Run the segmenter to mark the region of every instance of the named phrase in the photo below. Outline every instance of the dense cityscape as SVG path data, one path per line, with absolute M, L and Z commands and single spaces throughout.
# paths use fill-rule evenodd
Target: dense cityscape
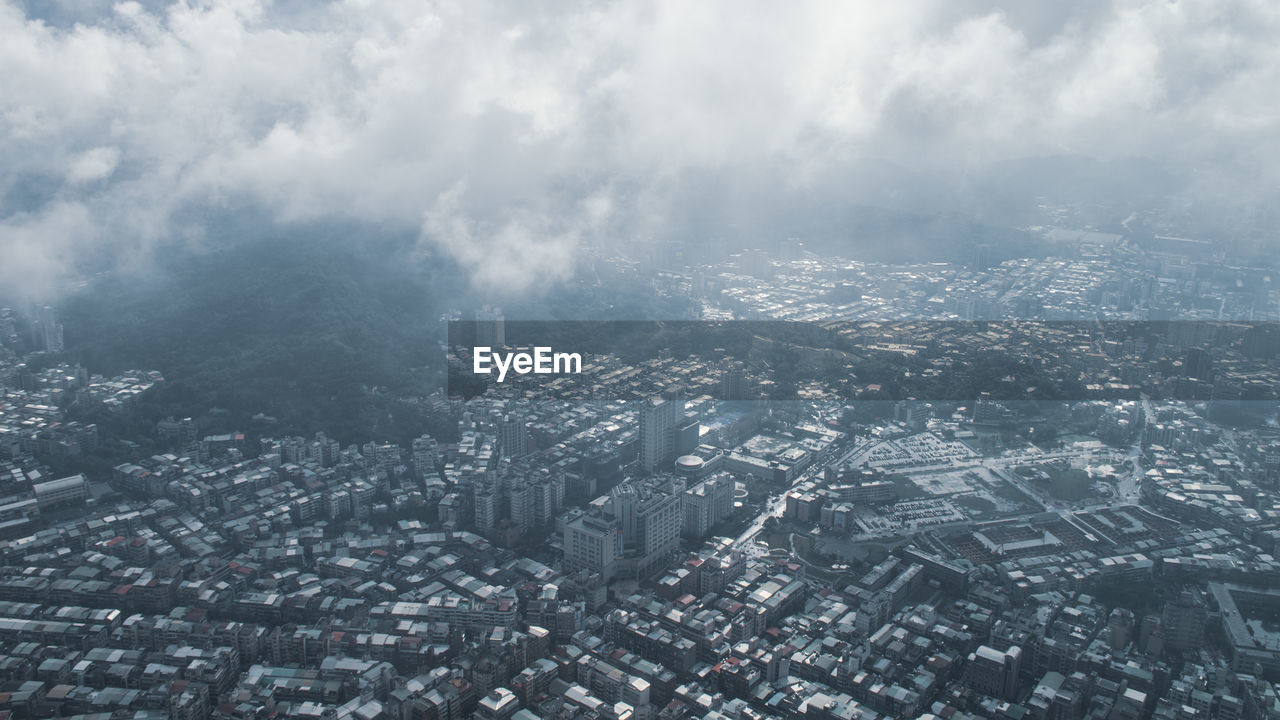
M 745 350 L 587 354 L 581 375 L 491 383 L 468 398 L 441 390 L 413 400 L 453 431 L 402 443 L 276 433 L 289 420 L 261 414 L 239 431 L 210 433 L 193 417 L 166 417 L 133 438 L 119 436 L 139 402 L 167 380 L 150 368 L 103 376 L 70 360 L 56 305 L 0 309 L 0 712 L 15 718 L 240 718 L 714 720 L 929 718 L 1222 720 L 1280 718 L 1280 430 L 1275 426 L 1280 347 L 1274 269 L 1246 265 L 1215 245 L 1166 235 L 1139 236 L 1036 227 L 1053 249 L 1043 257 L 998 260 L 980 243 L 964 263 L 887 264 L 816 254 L 797 239 L 707 265 L 685 264 L 677 246 L 640 259 L 597 255 L 578 282 L 608 289 L 629 276 L 693 309 L 684 322 L 782 321 L 818 327 L 825 347 L 755 334 Z M 444 320 L 481 326 L 495 346 L 513 320 L 497 307 L 454 308 Z M 1008 375 L 962 385 L 978 373 L 1012 359 Z

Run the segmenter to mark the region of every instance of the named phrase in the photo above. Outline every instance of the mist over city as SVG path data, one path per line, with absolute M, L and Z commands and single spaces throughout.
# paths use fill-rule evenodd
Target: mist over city
M 153 254 L 228 242 L 220 225 L 251 208 L 269 222 L 245 239 L 262 240 L 306 222 L 353 222 L 350 243 L 393 232 L 414 236 L 414 251 L 454 261 L 482 291 L 508 293 L 571 277 L 588 251 L 633 251 L 666 241 L 769 248 L 794 235 L 855 252 L 878 244 L 855 220 L 873 210 L 1017 227 L 1039 223 L 1040 201 L 1083 206 L 1090 222 L 1114 229 L 1133 214 L 1155 226 L 1196 231 L 1218 242 L 1265 242 L 1258 234 L 1274 229 L 1277 194 L 1276 81 L 1280 12 L 1270 3 L 1084 3 L 1001 6 L 947 2 L 686 8 L 679 4 L 218 3 L 32 2 L 5 5 L 1 12 L 5 164 L 0 176 L 6 285 L 41 293 L 86 271 L 152 268 Z
M 0 0 L 0 718 L 156 719 L 493 720 L 1280 720 L 1280 93 L 1280 5 L 1262 0 L 1033 3 L 915 0 L 890 3 L 404 2 L 396 0 Z

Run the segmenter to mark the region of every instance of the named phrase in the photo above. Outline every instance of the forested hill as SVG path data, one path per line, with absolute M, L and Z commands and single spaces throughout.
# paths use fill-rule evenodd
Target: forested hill
M 169 252 L 158 258 L 152 271 L 102 277 L 62 304 L 69 356 L 99 373 L 134 367 L 160 369 L 167 379 L 138 409 L 139 420 L 152 422 L 167 415 L 202 416 L 203 425 L 212 431 L 223 425 L 246 429 L 247 419 L 260 412 L 282 419 L 280 431 L 312 432 L 323 429 L 347 443 L 373 437 L 397 438 L 423 431 L 425 422 L 390 397 L 426 392 L 437 382 L 439 317 L 461 282 L 446 262 L 414 260 L 410 241 L 357 239 L 332 232 L 291 233 L 263 240 L 229 241 L 215 248 Z

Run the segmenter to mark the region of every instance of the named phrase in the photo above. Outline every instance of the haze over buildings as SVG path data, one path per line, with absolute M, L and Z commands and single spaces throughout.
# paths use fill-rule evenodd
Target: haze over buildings
M 994 5 L 966 0 L 765 5 L 600 3 L 0 1 L 0 718 L 104 720 L 978 720 L 1280 720 L 1280 290 L 1278 283 L 1280 7 L 1259 0 Z M 476 374 L 477 348 L 505 352 L 548 346 L 582 359 L 575 372 Z

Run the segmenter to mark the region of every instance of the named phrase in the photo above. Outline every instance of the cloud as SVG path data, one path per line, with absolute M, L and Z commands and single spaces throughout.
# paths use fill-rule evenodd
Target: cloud
M 67 176 L 68 183 L 75 184 L 83 183 L 106 179 L 114 172 L 119 163 L 121 154 L 119 148 L 109 147 L 98 147 L 80 154 L 72 159 Z
M 553 278 L 563 277 L 571 271 L 583 230 L 595 220 L 594 206 L 600 201 L 588 203 L 579 212 L 566 217 L 564 213 L 525 208 L 515 208 L 489 213 L 469 213 L 464 208 L 467 191 L 466 182 L 461 182 L 436 198 L 434 205 L 423 214 L 422 229 L 423 240 L 443 250 L 458 261 L 481 289 L 492 292 L 520 293 Z
M 74 273 L 79 256 L 135 258 L 171 235 L 189 233 L 179 209 L 197 205 L 233 212 L 242 202 L 267 207 L 280 222 L 338 217 L 418 229 L 425 248 L 450 255 L 471 271 L 480 288 L 512 287 L 524 266 L 554 280 L 571 272 L 580 246 L 679 237 L 719 227 L 729 236 L 760 217 L 789 221 L 791 193 L 817 193 L 838 203 L 895 196 L 905 203 L 932 203 L 1020 158 L 1075 154 L 1103 161 L 1152 157 L 1186 181 L 1186 191 L 1256 204 L 1277 194 L 1280 67 L 1280 7 L 1265 0 L 1086 2 L 1005 10 L 977 1 L 750 3 L 411 2 L 394 0 L 69 3 L 16 5 L 0 6 L 0 248 L 0 284 L 36 287 Z M 888 189 L 886 166 L 911 179 Z

